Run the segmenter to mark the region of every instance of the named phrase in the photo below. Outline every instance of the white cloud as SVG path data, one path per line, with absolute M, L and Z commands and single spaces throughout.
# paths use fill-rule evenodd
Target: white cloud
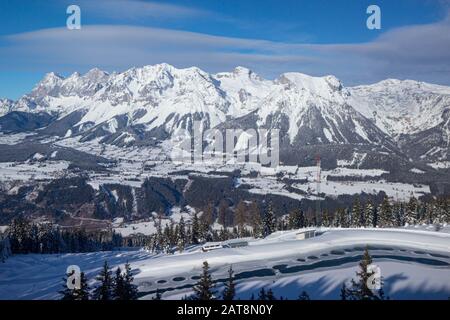
M 449 70 L 450 62 L 450 22 L 448 18 L 440 22 L 426 25 L 410 26 L 387 31 L 372 42 L 355 44 L 295 44 L 261 40 L 224 37 L 176 30 L 145 27 L 108 25 L 85 26 L 80 30 L 71 31 L 64 28 L 47 29 L 7 36 L 0 40 L 0 70 L 30 70 L 66 72 L 77 70 L 82 71 L 95 66 L 110 70 L 121 70 L 134 66 L 166 62 L 179 67 L 197 66 L 211 72 L 229 70 L 238 65 L 244 65 L 267 77 L 274 77 L 285 71 L 297 71 L 315 75 L 334 74 L 348 84 L 355 84 L 373 82 L 386 78 L 409 78 L 437 83 L 450 84 Z
M 211 13 L 200 9 L 190 8 L 179 5 L 168 4 L 163 2 L 151 2 L 139 0 L 82 0 L 78 2 L 83 11 L 85 10 L 89 13 L 93 13 L 99 16 L 114 18 L 114 19 L 135 20 L 150 18 L 154 19 L 189 18 L 210 15 Z

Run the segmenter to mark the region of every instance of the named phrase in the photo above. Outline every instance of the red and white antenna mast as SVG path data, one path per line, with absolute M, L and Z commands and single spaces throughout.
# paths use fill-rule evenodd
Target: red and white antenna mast
M 316 190 L 317 194 L 316 207 L 316 223 L 319 224 L 320 224 L 321 217 L 320 198 L 319 198 L 321 191 L 321 159 L 319 153 L 316 157 L 317 174 L 316 177 Z

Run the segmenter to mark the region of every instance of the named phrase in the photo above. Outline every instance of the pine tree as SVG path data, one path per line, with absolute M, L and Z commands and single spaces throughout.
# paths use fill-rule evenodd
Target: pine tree
M 347 228 L 349 227 L 348 216 L 346 210 L 342 208 L 338 209 L 338 214 L 337 212 L 338 218 L 338 226 L 343 228 Z
M 100 285 L 94 290 L 93 297 L 94 300 L 111 300 L 113 297 L 113 283 L 112 274 L 109 268 L 107 261 L 105 261 L 102 269 L 99 275 L 96 279 L 96 280 L 100 281 Z
M 417 199 L 413 196 L 412 196 L 409 201 L 406 207 L 405 216 L 405 223 L 409 225 L 414 225 L 417 223 L 418 217 L 418 209 L 419 205 Z
M 267 295 L 264 287 L 262 287 L 259 292 L 258 295 L 258 300 L 262 300 L 263 301 L 267 300 Z
M 210 228 L 214 222 L 214 207 L 213 203 L 210 202 L 203 210 L 203 212 L 200 218 L 200 228 L 201 238 L 206 241 L 211 241 L 210 236 Z
M 133 284 L 134 277 L 132 276 L 131 267 L 128 261 L 125 265 L 125 272 L 123 276 L 123 282 L 124 288 L 122 300 L 137 300 L 138 296 L 138 291 L 136 285 Z
M 299 209 L 294 209 L 289 215 L 288 223 L 289 229 L 299 229 L 304 227 L 305 225 L 305 219 L 303 211 Z
M 322 218 L 322 222 L 321 225 L 325 227 L 331 227 L 332 222 L 332 218 L 330 213 L 328 209 L 324 209 Z
M 345 282 L 344 282 L 341 289 L 340 294 L 341 300 L 348 300 L 348 290 L 346 285 Z
M 351 287 L 346 289 L 346 296 L 344 293 L 344 296 L 350 300 L 380 300 L 384 299 L 384 294 L 382 290 L 380 290 L 376 293 L 369 288 L 368 284 L 369 280 L 373 275 L 375 273 L 368 271 L 368 266 L 372 264 L 372 258 L 369 253 L 367 246 L 364 252 L 363 257 L 359 264 L 359 270 L 356 274 L 358 278 L 358 282 L 353 279 L 351 281 Z M 341 290 L 341 299 L 343 296 L 343 294 Z
M 67 282 L 68 278 L 72 276 L 74 272 L 67 274 L 66 273 L 66 277 L 63 278 L 63 288 L 64 289 L 59 292 L 62 296 L 61 300 L 89 300 L 89 289 L 86 277 L 83 271 L 80 274 L 80 287 L 78 288 L 69 289 L 67 285 Z
M 8 236 L 4 236 L 0 234 L 0 262 L 5 262 L 6 259 L 12 254 L 11 249 L 10 241 Z
M 116 270 L 113 286 L 113 299 L 116 300 L 123 300 L 124 294 L 124 280 L 122 274 L 121 268 L 119 266 Z
M 275 232 L 276 226 L 275 215 L 274 217 L 273 209 L 271 204 L 270 204 L 265 212 L 263 220 L 263 237 L 266 237 L 272 233 Z
M 239 236 L 242 236 L 245 227 L 246 221 L 246 213 L 247 207 L 244 201 L 241 200 L 237 205 L 235 211 L 234 219 L 234 223 L 238 228 L 238 232 Z
M 200 279 L 193 289 L 195 294 L 194 297 L 195 300 L 214 300 L 215 298 L 215 291 L 213 290 L 215 286 L 209 273 L 209 265 L 207 261 L 204 261 L 203 264 L 202 271 L 203 269 L 202 274 Z
M 353 227 L 358 227 L 362 225 L 361 222 L 361 217 L 362 213 L 361 206 L 359 199 L 357 196 L 353 204 L 351 214 L 351 219 L 350 226 Z
M 200 228 L 199 221 L 197 213 L 195 213 L 192 221 L 191 236 L 191 243 L 193 244 L 197 244 L 199 243 L 200 235 Z
M 370 227 L 376 227 L 375 221 L 374 208 L 374 207 L 371 201 L 370 200 L 365 204 L 364 211 L 364 216 L 365 226 Z
M 234 274 L 232 267 L 231 265 L 228 271 L 228 279 L 226 283 L 225 284 L 225 288 L 223 294 L 223 300 L 233 300 L 235 296 L 235 293 Z
M 266 300 L 271 301 L 277 300 L 276 299 L 276 298 L 271 288 L 269 288 L 269 290 L 267 292 L 266 296 Z
M 311 300 L 307 292 L 305 291 L 301 291 L 303 292 L 299 295 L 298 300 L 304 300 L 302 301 Z
M 179 252 L 183 252 L 185 248 L 187 241 L 186 231 L 186 227 L 185 222 L 183 217 L 184 216 L 181 216 L 178 227 L 179 225 L 178 245 L 177 243 Z
M 222 225 L 225 229 L 228 225 L 227 220 L 227 214 L 229 206 L 228 202 L 224 199 L 222 199 L 219 204 L 218 213 L 218 223 Z
M 160 292 L 158 288 L 157 287 L 155 294 L 154 298 L 153 296 L 152 299 L 153 300 L 161 300 L 162 298 L 161 292 Z M 185 298 L 184 300 L 186 300 Z
M 382 201 L 379 211 L 380 226 L 383 227 L 390 227 L 394 225 L 393 220 L 392 208 L 388 198 L 386 197 Z

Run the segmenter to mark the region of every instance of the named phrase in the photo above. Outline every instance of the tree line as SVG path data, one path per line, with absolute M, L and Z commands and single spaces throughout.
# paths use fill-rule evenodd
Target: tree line
M 323 210 L 319 213 L 306 212 L 298 208 L 293 210 L 286 215 L 277 216 L 270 202 L 262 212 L 255 202 L 240 201 L 234 208 L 233 228 L 225 228 L 224 214 L 218 214 L 226 211 L 223 204 L 217 209 L 210 203 L 203 209 L 201 215 L 195 213 L 188 224 L 182 216 L 178 223 L 172 221 L 163 226 L 161 219 L 155 222 L 156 232 L 151 235 L 135 235 L 127 237 L 123 237 L 111 230 L 103 230 L 88 232 L 82 229 L 63 229 L 50 223 L 33 224 L 25 218 L 21 217 L 14 219 L 8 229 L 7 235 L 3 235 L 0 239 L 0 261 L 5 259 L 10 253 L 46 253 L 87 252 L 107 250 L 122 246 L 137 247 L 146 247 L 150 252 L 165 253 L 181 252 L 189 246 L 212 241 L 225 241 L 231 239 L 246 237 L 263 238 L 274 232 L 309 227 L 340 227 L 344 228 L 357 227 L 401 227 L 406 225 L 423 224 L 435 224 L 438 230 L 443 223 L 450 223 L 450 198 L 436 198 L 429 201 L 421 201 L 413 197 L 407 202 L 392 201 L 386 196 L 378 206 L 369 200 L 362 202 L 357 196 L 352 205 L 345 208 L 339 208 L 335 211 Z M 212 227 L 216 221 L 223 225 L 219 231 Z
M 31 223 L 28 219 L 21 217 L 14 219 L 7 230 L 7 236 L 10 248 L 12 254 L 43 253 L 72 253 L 102 251 L 112 250 L 115 247 L 122 245 L 122 236 L 112 231 L 96 231 L 88 232 L 83 229 L 63 229 L 50 223 Z
M 345 208 L 340 208 L 334 211 L 324 210 L 319 213 L 306 212 L 298 208 L 293 210 L 288 214 L 281 216 L 276 215 L 270 202 L 262 213 L 255 202 L 246 203 L 242 201 L 236 205 L 234 215 L 234 226 L 230 228 L 213 229 L 213 225 L 216 221 L 215 209 L 211 204 L 204 208 L 200 217 L 195 213 L 189 225 L 181 218 L 178 224 L 172 222 L 162 227 L 161 219 L 156 225 L 156 233 L 145 239 L 145 245 L 150 251 L 170 253 L 176 250 L 183 251 L 187 246 L 212 241 L 223 241 L 231 239 L 246 237 L 263 238 L 274 232 L 297 229 L 308 227 L 340 227 L 344 228 L 361 227 L 378 227 L 383 228 L 419 224 L 435 224 L 438 229 L 442 223 L 450 223 L 450 198 L 437 198 L 428 202 L 420 201 L 413 196 L 408 202 L 391 201 L 387 196 L 378 206 L 371 201 L 361 202 L 357 196 L 352 205 Z M 217 221 L 221 220 L 219 215 Z M 219 208 L 219 212 L 224 211 Z
M 68 279 L 72 279 L 74 272 L 66 274 L 66 277 L 63 278 L 63 288 L 59 293 L 62 295 L 61 300 L 100 300 L 104 301 L 111 300 L 137 300 L 138 296 L 137 286 L 133 284 L 134 277 L 132 275 L 131 268 L 128 262 L 125 264 L 123 272 L 118 266 L 113 276 L 113 273 L 108 265 L 107 261 L 105 261 L 102 269 L 96 279 L 99 283 L 92 292 L 88 284 L 88 280 L 84 272 L 80 272 L 80 285 L 77 287 L 73 278 L 72 282 L 73 288 L 69 288 L 68 283 Z

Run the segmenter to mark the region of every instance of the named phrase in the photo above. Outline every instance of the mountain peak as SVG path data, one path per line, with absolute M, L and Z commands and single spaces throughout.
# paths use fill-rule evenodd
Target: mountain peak
M 91 69 L 86 73 L 85 72 L 84 77 L 91 79 L 97 79 L 106 76 L 110 75 L 108 73 L 96 67 Z
M 43 79 L 39 82 L 43 84 L 46 83 L 51 83 L 58 82 L 64 80 L 64 77 L 54 72 L 50 72 L 46 74 L 45 74 L 43 78 Z
M 290 73 L 285 73 L 275 80 L 276 83 L 293 85 L 299 89 L 308 91 L 316 95 L 331 99 L 333 96 L 342 94 L 344 88 L 340 80 L 335 77 L 330 75 L 322 77 L 316 77 L 307 75 L 302 73 L 294 72 L 288 72 Z

